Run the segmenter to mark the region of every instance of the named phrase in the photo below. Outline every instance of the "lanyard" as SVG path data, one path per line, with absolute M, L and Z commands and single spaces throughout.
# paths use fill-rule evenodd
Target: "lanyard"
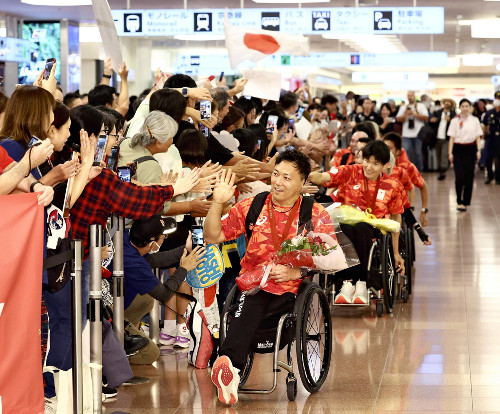
M 300 203 L 296 202 L 289 214 L 284 230 L 282 234 L 281 241 L 278 239 L 277 228 L 272 206 L 271 207 L 272 197 L 269 201 L 268 207 L 269 213 L 271 232 L 275 249 L 275 251 L 279 251 L 282 244 L 286 239 L 291 227 L 294 218 L 299 208 Z
M 366 179 L 366 175 L 364 178 L 365 184 L 364 192 L 364 196 L 367 208 L 366 207 L 366 212 L 371 213 L 375 207 L 376 199 L 379 189 L 381 180 L 380 176 L 378 177 L 376 186 L 375 191 L 370 201 L 370 196 L 367 177 Z

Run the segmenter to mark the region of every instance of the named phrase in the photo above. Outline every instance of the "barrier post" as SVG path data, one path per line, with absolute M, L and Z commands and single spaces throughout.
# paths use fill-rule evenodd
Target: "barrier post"
M 160 313 L 160 306 L 158 301 L 154 299 L 154 304 L 152 309 L 149 315 L 150 320 L 149 333 L 150 338 L 155 344 L 159 345 L 159 335 L 160 331 L 159 327 Z M 160 269 L 154 269 L 155 276 L 159 279 L 160 277 Z
M 73 413 L 78 414 L 83 414 L 83 400 L 82 351 L 82 292 L 81 285 L 82 263 L 82 240 L 73 240 L 74 256 L 74 261 L 72 264 L 71 281 L 72 293 L 72 320 L 73 360 L 73 369 L 72 373 L 73 385 Z
M 101 258 L 102 236 L 103 234 L 101 225 L 94 224 L 90 226 L 90 275 L 89 306 L 90 340 L 90 362 L 102 367 L 102 320 L 103 316 L 102 299 L 102 281 Z M 94 413 L 102 413 L 102 371 L 98 368 L 91 368 L 92 376 L 93 403 Z
M 122 345 L 124 344 L 124 275 L 123 241 L 124 227 L 124 218 L 113 215 L 112 218 L 113 221 L 117 220 L 117 229 L 113 237 L 114 252 L 113 261 L 113 329 L 115 332 Z

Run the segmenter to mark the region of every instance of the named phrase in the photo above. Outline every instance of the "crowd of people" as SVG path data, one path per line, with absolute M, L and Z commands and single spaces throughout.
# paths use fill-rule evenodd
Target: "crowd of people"
M 108 85 L 113 71 L 107 58 L 101 83 L 84 95 L 74 92 L 63 94 L 55 79 L 55 64 L 47 80 L 42 72 L 34 85 L 19 86 L 9 98 L 0 93 L 0 194 L 4 196 L 15 192 L 38 192 L 38 202 L 46 207 L 46 228 L 53 229 L 56 222 L 59 232 L 47 231 L 45 258 L 68 249 L 68 239 L 82 239 L 84 251 L 82 277 L 82 324 L 86 325 L 89 294 L 89 226 L 101 224 L 107 236 L 102 252 L 102 280 L 105 308 L 112 310 L 113 235 L 116 231 L 112 215 L 127 219 L 124 237 L 125 342 L 123 347 L 105 316 L 103 328 L 103 396 L 115 397 L 117 386 L 144 382 L 134 375 L 129 365 L 153 363 L 160 355 L 159 347 L 149 339 L 147 317 L 157 299 L 166 307 L 159 340 L 161 345 L 188 349 L 192 340 L 186 321 L 190 311 L 188 294 L 212 303 L 215 296 L 221 304 L 235 278 L 207 289 L 193 289 L 185 282 L 186 274 L 205 261 L 205 246 L 193 245 L 192 228 L 204 226 L 205 243 L 219 244 L 237 240 L 241 273 L 267 262 L 286 237 L 296 235 L 299 210 L 306 196 L 314 196 L 313 216 L 325 214 L 321 203 L 335 202 L 355 206 L 379 218 L 389 218 L 415 229 L 425 245 L 433 243 L 423 228 L 428 224 L 428 186 L 421 173 L 435 168 L 443 181 L 450 166 L 454 165 L 458 210 L 464 212 L 471 203 L 475 164 L 487 170 L 486 183 L 500 183 L 500 91 L 492 102 L 461 100 L 457 109 L 452 99 L 433 102 L 424 94 L 418 102 L 412 90 L 398 107 L 393 99 L 381 104 L 350 92 L 342 99 L 332 94 L 314 98 L 306 85 L 294 91 L 282 91 L 278 102 L 244 95 L 246 79 L 239 79 L 229 86 L 224 78 L 215 85 L 180 74 L 168 76 L 157 70 L 154 85 L 137 97 L 129 97 L 126 63 L 119 66 L 120 91 Z M 257 329 L 264 309 L 278 308 L 291 301 L 302 278 L 309 276 L 300 270 L 280 265 L 273 269 L 265 289 L 241 302 L 240 317 L 233 323 L 213 365 L 212 376 L 222 402 L 230 404 L 237 402 L 237 386 L 253 333 Z M 44 269 L 42 311 L 42 365 L 62 370 L 71 369 L 71 291 L 68 272 L 59 264 Z M 339 272 L 344 283 L 335 298 L 336 304 L 367 303 L 368 253 L 375 230 L 366 223 L 341 226 L 358 253 L 360 265 Z M 268 193 L 250 239 L 244 221 L 257 194 Z M 44 373 L 45 411 L 55 412 L 58 400 L 52 372 Z M 404 261 L 399 253 L 399 235 L 392 234 L 395 268 L 404 273 Z M 215 335 L 220 324 L 217 311 L 207 318 L 210 331 Z M 414 214 L 416 186 L 420 192 L 418 221 Z M 159 280 L 151 269 L 163 269 Z M 436 167 L 428 154 L 436 152 Z M 211 110 L 207 117 L 205 102 L 209 101 Z M 47 345 L 47 327 L 51 334 Z

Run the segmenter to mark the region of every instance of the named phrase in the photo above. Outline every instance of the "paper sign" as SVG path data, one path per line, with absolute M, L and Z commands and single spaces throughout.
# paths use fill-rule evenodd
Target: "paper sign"
M 114 71 L 118 73 L 118 66 L 122 64 L 123 60 L 120 43 L 115 25 L 108 2 L 107 0 L 92 0 L 92 3 L 95 19 L 98 26 L 106 56 L 111 57 L 112 66 Z
M 217 283 L 224 273 L 225 267 L 222 255 L 220 251 L 216 245 L 209 244 L 206 248 L 206 254 L 204 257 L 206 260 L 198 265 L 196 268 L 188 272 L 186 277 L 186 281 L 192 288 L 207 288 Z
M 295 123 L 296 134 L 298 138 L 302 139 L 307 140 L 312 129 L 312 125 L 311 124 L 308 120 L 303 117 L 299 120 L 299 121 Z
M 248 83 L 246 84 L 242 95 L 247 96 L 251 96 L 264 99 L 279 101 L 281 86 L 281 73 L 247 70 L 244 73 L 244 78 L 248 79 Z

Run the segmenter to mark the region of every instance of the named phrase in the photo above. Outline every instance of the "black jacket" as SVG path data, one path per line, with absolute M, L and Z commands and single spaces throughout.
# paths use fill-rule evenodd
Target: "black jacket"
M 429 120 L 429 124 L 437 133 L 441 120 L 442 114 L 444 110 L 445 109 L 441 108 L 433 113 L 431 117 L 429 119 L 436 117 L 438 121 L 434 122 L 430 122 Z M 452 109 L 450 111 L 450 120 L 448 123 L 447 121 L 446 130 L 446 139 L 449 140 L 448 131 L 449 127 L 451 120 L 452 119 L 456 116 L 456 112 Z

